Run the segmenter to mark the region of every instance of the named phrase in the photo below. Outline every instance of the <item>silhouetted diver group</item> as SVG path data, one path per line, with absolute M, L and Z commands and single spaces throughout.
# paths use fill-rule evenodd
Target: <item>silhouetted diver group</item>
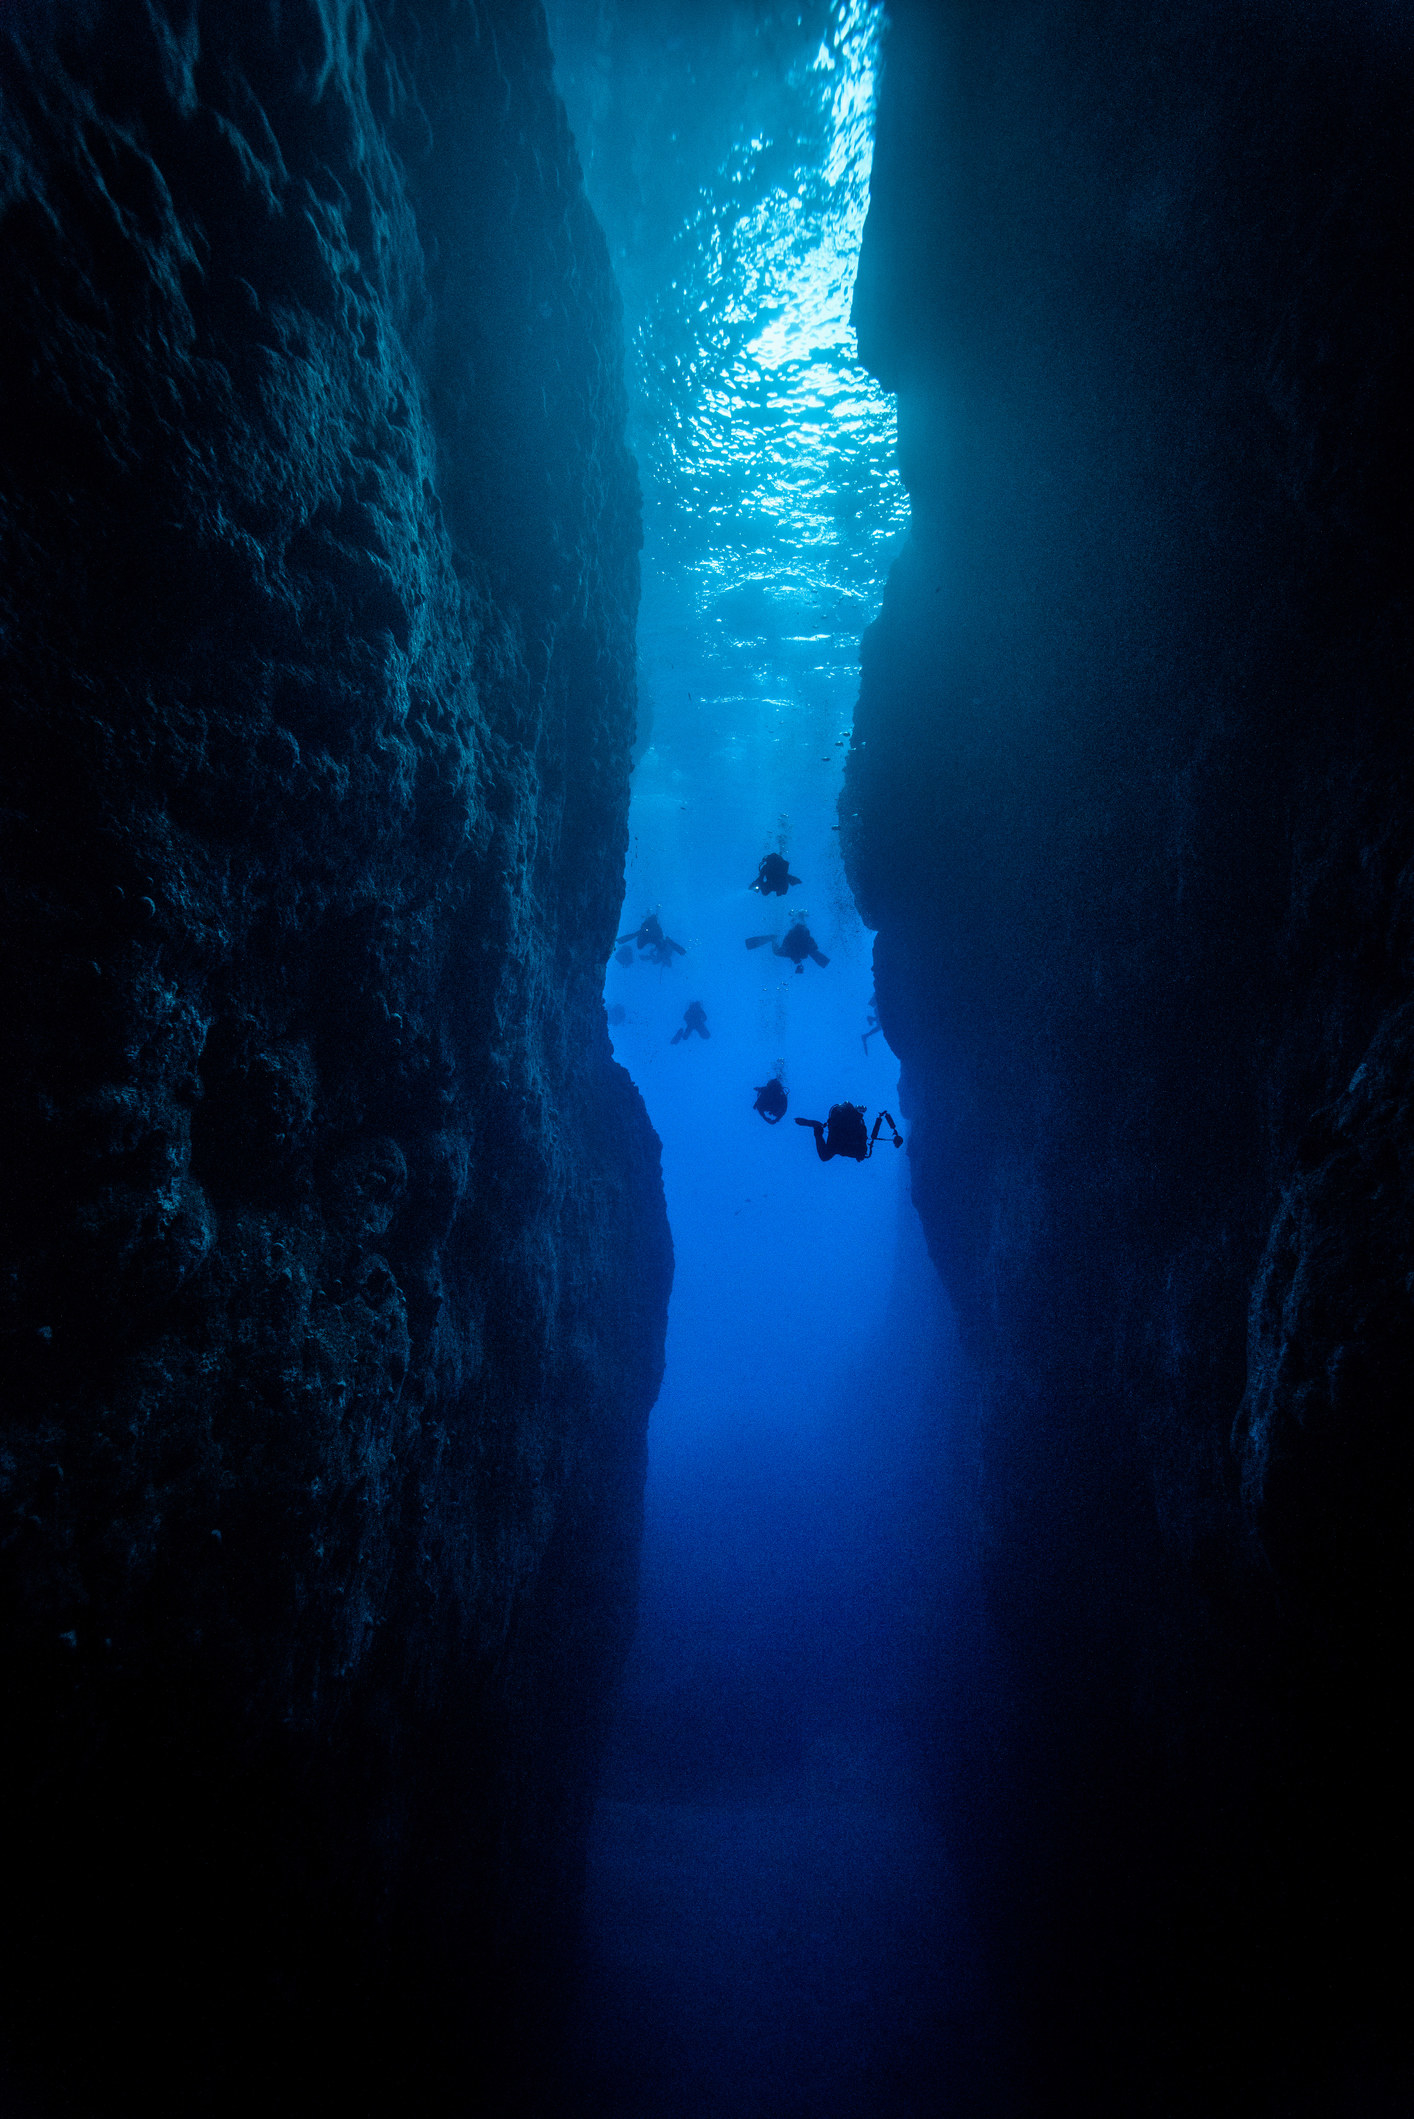
M 865 1106 L 841 1102 L 832 1106 L 825 1121 L 797 1117 L 796 1124 L 811 1129 L 821 1162 L 841 1157 L 861 1162 L 870 1158 L 883 1124 L 889 1125 L 895 1147 L 902 1146 L 902 1137 L 891 1113 L 880 1110 L 871 1133 L 866 1126 Z M 617 962 L 633 964 L 635 944 L 641 958 L 667 968 L 686 948 L 666 935 L 656 914 L 649 911 L 637 928 L 616 939 Z M 797 976 L 803 973 L 807 957 L 823 969 L 831 961 L 819 949 L 803 918 L 797 917 L 782 939 L 773 934 L 746 937 L 746 949 L 753 950 L 770 944 L 774 955 L 792 961 Z M 756 876 L 747 887 L 764 895 L 785 896 L 789 888 L 802 885 L 780 853 L 763 855 Z M 753 1108 L 768 1124 L 777 1125 L 787 1113 L 789 1096 L 779 1073 L 753 1090 Z M 695 1034 L 705 1041 L 711 1036 L 702 1002 L 692 1000 L 670 1042 L 675 1047 Z M 863 1046 L 867 1057 L 870 1039 L 880 1028 L 875 1000 L 871 994 Z

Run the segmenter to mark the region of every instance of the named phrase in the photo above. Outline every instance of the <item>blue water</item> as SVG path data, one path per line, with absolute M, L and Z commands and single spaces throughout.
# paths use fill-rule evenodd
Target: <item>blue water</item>
M 650 734 L 634 774 L 625 928 L 651 910 L 688 952 L 670 967 L 611 964 L 605 998 L 627 1011 L 613 1038 L 659 1129 L 678 1264 L 670 1324 L 668 1383 L 653 1428 L 654 1480 L 680 1479 L 700 1453 L 768 1434 L 814 1448 L 834 1382 L 869 1342 L 890 1277 L 904 1159 L 884 1146 L 869 1165 L 819 1164 L 797 1114 L 823 1118 L 833 1101 L 895 1107 L 898 1069 L 880 1035 L 863 1044 L 871 992 L 871 947 L 843 875 L 836 805 L 857 687 L 859 633 L 874 611 L 908 512 L 895 466 L 892 404 L 855 363 L 849 308 L 867 197 L 878 14 L 846 0 L 780 46 L 771 12 L 728 64 L 706 34 L 662 50 L 688 77 L 667 100 L 669 113 L 692 97 L 722 113 L 716 158 L 665 182 L 677 205 L 652 247 L 624 263 L 634 444 L 643 477 L 646 533 L 639 642 L 642 719 Z M 744 941 L 801 917 L 831 963 L 802 969 Z M 802 883 L 782 900 L 747 888 L 764 852 L 784 852 Z M 776 1073 L 792 1100 L 786 1122 L 772 1130 L 752 1110 L 752 1089 Z M 704 1003 L 712 1039 L 670 1043 L 690 999 Z
M 884 1134 L 870 1162 L 818 1161 L 810 1133 L 791 1122 L 845 1100 L 898 1113 L 898 1064 L 870 1021 L 872 936 L 862 927 L 842 868 L 837 804 L 857 688 L 859 642 L 908 525 L 890 401 L 857 365 L 848 312 L 868 190 L 880 13 L 860 0 L 807 8 L 559 3 L 549 13 L 563 91 L 624 293 L 634 448 L 645 490 L 639 717 L 624 930 L 654 912 L 685 955 L 609 965 L 606 989 L 615 1044 L 658 1128 L 677 1261 L 664 1389 L 652 1419 L 641 1618 L 596 1821 L 588 1900 L 591 1959 L 583 2018 L 586 2111 L 862 2119 L 932 2108 L 932 2020 L 966 1978 L 966 1943 L 921 1761 L 919 1703 L 929 1693 L 928 1607 L 938 1569 L 935 1424 L 952 1366 L 947 1330 L 907 1196 L 907 1162 Z M 745 942 L 805 919 L 829 966 L 792 964 Z M 784 900 L 748 888 L 764 853 L 783 852 L 800 883 Z M 753 1112 L 753 1090 L 774 1074 L 786 1082 L 791 1108 L 776 1128 Z M 711 1037 L 671 1042 L 690 1001 L 703 1005 Z

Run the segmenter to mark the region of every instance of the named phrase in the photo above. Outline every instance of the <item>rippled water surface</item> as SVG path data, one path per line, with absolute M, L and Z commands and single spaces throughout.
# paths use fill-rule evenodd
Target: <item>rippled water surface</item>
M 849 311 L 867 203 L 879 17 L 863 0 L 847 0 L 831 12 L 818 39 L 804 34 L 770 97 L 747 97 L 727 152 L 698 188 L 665 250 L 652 293 L 630 323 L 636 442 L 643 467 L 648 541 L 645 610 L 648 628 L 691 610 L 703 627 L 703 649 L 727 674 L 745 642 L 769 637 L 768 606 L 819 672 L 849 677 L 861 619 L 876 600 L 888 546 L 906 524 L 906 501 L 895 467 L 893 405 L 857 364 Z

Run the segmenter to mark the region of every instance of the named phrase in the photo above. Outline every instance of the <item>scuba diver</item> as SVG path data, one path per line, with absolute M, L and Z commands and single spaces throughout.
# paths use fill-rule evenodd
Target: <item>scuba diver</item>
M 869 1000 L 865 1031 L 862 1035 L 863 1050 L 867 1056 L 869 1048 L 869 1042 L 873 1035 L 878 1034 L 881 1027 L 878 1016 L 876 996 L 872 993 Z
M 800 887 L 801 880 L 790 873 L 786 860 L 779 854 L 768 854 L 761 859 L 757 877 L 747 887 L 764 895 L 772 894 L 785 896 L 789 887 Z
M 888 1122 L 896 1149 L 902 1145 L 902 1137 L 890 1113 L 880 1110 L 871 1134 L 866 1131 L 865 1107 L 847 1103 L 831 1106 L 826 1122 L 803 1118 L 796 1118 L 797 1125 L 813 1129 L 818 1158 L 825 1162 L 839 1155 L 861 1162 L 870 1157 L 882 1126 Z
M 656 915 L 650 912 L 645 917 L 639 928 L 617 938 L 617 961 L 623 964 L 633 962 L 631 948 L 624 946 L 636 943 L 640 952 L 650 961 L 666 967 L 671 965 L 674 955 L 683 955 L 687 953 L 684 947 L 666 936 Z
M 828 965 L 830 959 L 820 952 L 804 922 L 799 920 L 790 928 L 783 941 L 770 934 L 746 938 L 747 949 L 754 949 L 770 943 L 776 956 L 790 958 L 798 975 L 803 973 L 805 957 L 809 957 L 822 968 Z
M 617 938 L 617 946 L 636 943 L 641 950 L 646 950 L 651 946 L 661 943 L 665 939 L 663 930 L 656 914 L 650 912 L 645 917 L 639 928 Z
M 786 1113 L 788 1102 L 786 1089 L 779 1076 L 773 1076 L 767 1083 L 754 1090 L 755 1101 L 753 1107 L 768 1123 L 777 1124 Z
M 694 1032 L 704 1039 L 709 1039 L 711 1034 L 707 1026 L 705 1011 L 700 1001 L 693 1001 L 687 1007 L 684 1014 L 683 1024 L 673 1036 L 670 1042 L 675 1045 L 686 1039 Z

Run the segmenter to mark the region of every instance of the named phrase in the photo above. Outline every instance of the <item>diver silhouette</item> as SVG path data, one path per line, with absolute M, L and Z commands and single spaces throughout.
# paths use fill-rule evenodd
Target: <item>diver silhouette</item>
M 761 860 L 757 876 L 748 887 L 763 894 L 786 895 L 789 886 L 800 887 L 801 880 L 790 873 L 786 860 L 779 854 L 766 854 Z
M 796 1124 L 813 1130 L 818 1158 L 825 1161 L 841 1156 L 861 1162 L 870 1157 L 882 1126 L 888 1122 L 896 1149 L 902 1145 L 902 1137 L 890 1113 L 880 1110 L 871 1134 L 865 1128 L 865 1107 L 847 1103 L 831 1106 L 826 1122 L 797 1117 Z
M 873 1035 L 878 1034 L 881 1027 L 878 1016 L 876 996 L 872 993 L 869 1000 L 865 1031 L 862 1034 L 862 1043 L 866 1057 L 869 1049 L 869 1042 Z
M 823 969 L 831 961 L 819 950 L 804 921 L 797 921 L 786 934 L 783 941 L 772 935 L 762 935 L 747 938 L 745 946 L 751 950 L 769 943 L 776 956 L 789 958 L 794 964 L 797 974 L 803 973 L 805 959 L 809 957 Z
M 639 950 L 648 960 L 663 966 L 670 966 L 675 955 L 683 955 L 687 953 L 684 947 L 666 935 L 656 914 L 648 913 L 639 928 L 616 938 L 617 960 L 620 964 L 633 962 L 630 950 L 624 946 L 636 943 Z
M 646 949 L 652 945 L 659 943 L 664 939 L 664 932 L 656 915 L 651 912 L 646 914 L 639 928 L 617 937 L 617 946 L 632 943 L 636 943 L 640 949 Z
M 777 1124 L 786 1113 L 788 1100 L 784 1084 L 778 1076 L 773 1076 L 767 1083 L 754 1090 L 755 1101 L 753 1107 L 768 1123 Z
M 710 1038 L 711 1033 L 707 1026 L 705 1011 L 700 1001 L 693 1001 L 687 1007 L 684 1014 L 683 1024 L 673 1036 L 670 1042 L 675 1045 L 686 1039 L 694 1032 L 704 1039 Z

